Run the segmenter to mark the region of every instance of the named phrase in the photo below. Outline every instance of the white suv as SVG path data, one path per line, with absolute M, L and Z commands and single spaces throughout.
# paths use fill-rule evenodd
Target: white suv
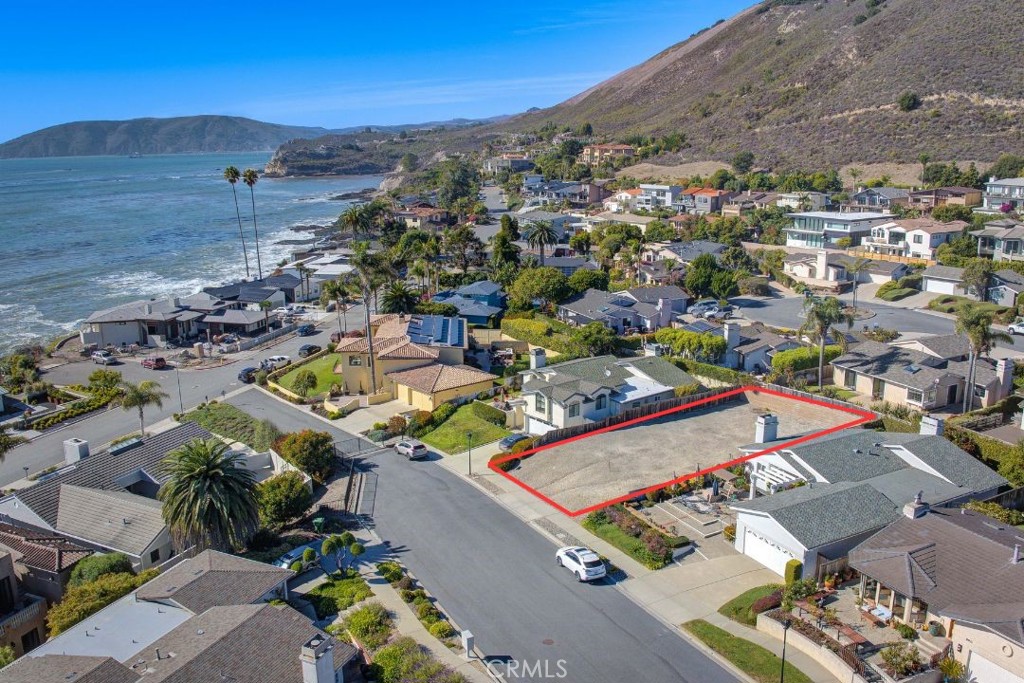
M 1011 335 L 1024 334 L 1024 318 L 1019 318 L 1009 325 L 1008 330 Z
M 103 350 L 97 350 L 92 353 L 91 358 L 94 363 L 98 364 L 107 365 L 116 364 L 117 362 L 116 358 L 109 351 Z
M 429 452 L 425 444 L 420 441 L 413 439 L 404 439 L 394 445 L 394 449 L 398 454 L 403 455 L 410 460 L 424 459 L 429 456 Z
M 583 582 L 597 580 L 605 577 L 607 572 L 604 563 L 596 553 L 588 548 L 578 546 L 562 547 L 556 553 L 556 561 L 559 566 L 569 569 L 576 577 L 578 581 Z

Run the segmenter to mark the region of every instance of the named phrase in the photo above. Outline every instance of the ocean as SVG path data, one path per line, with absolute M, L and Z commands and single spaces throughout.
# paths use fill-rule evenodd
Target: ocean
M 224 284 L 246 275 L 231 186 L 222 176 L 225 166 L 262 169 L 271 156 L 270 152 L 143 156 L 138 158 L 111 156 L 0 160 L 0 354 L 19 344 L 44 340 L 75 330 L 91 312 L 133 300 L 191 294 L 206 285 Z M 351 202 L 331 197 L 379 185 L 381 176 L 318 178 L 259 179 L 254 188 L 264 276 L 299 247 L 279 243 L 283 240 L 311 239 L 312 234 L 293 231 L 295 226 L 331 224 Z M 257 272 L 249 188 L 239 181 L 236 186 L 253 278 Z

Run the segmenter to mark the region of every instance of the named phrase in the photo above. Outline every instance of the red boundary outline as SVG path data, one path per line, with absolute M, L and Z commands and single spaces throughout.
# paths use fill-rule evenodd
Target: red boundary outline
M 610 426 L 515 454 L 510 454 L 489 462 L 488 467 L 567 516 L 574 517 L 642 496 L 653 491 L 747 461 L 756 457 L 871 421 L 877 418 L 872 412 L 830 404 L 806 397 L 794 396 L 763 387 L 748 385 L 710 397 Z M 507 461 L 528 456 L 568 443 L 662 417 L 723 398 L 748 391 L 756 393 L 763 393 L 825 407 L 859 416 L 855 420 L 827 429 L 787 441 L 781 444 L 679 477 L 628 493 L 601 503 L 576 510 L 568 509 L 509 473 L 501 470 L 498 465 Z

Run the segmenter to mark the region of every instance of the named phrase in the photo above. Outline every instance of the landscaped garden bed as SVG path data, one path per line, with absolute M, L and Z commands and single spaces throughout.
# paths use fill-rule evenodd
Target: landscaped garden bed
M 418 619 L 429 632 L 447 646 L 451 648 L 457 647 L 455 628 L 442 614 L 426 591 L 421 587 L 417 587 L 417 581 L 398 563 L 391 560 L 377 564 L 378 571 L 399 593 L 404 602 L 408 603 Z
M 312 604 L 317 614 L 317 619 L 322 619 L 345 610 L 355 604 L 372 596 L 373 593 L 366 581 L 355 570 L 348 569 L 329 575 L 327 581 L 317 586 L 303 596 Z
M 589 514 L 581 524 L 584 528 L 626 553 L 649 569 L 660 569 L 671 562 L 674 548 L 690 543 L 688 538 L 682 537 L 671 538 L 629 512 L 622 505 L 615 505 Z
M 509 435 L 510 431 L 481 417 L 475 409 L 473 402 L 460 407 L 438 427 L 420 438 L 428 445 L 449 454 L 465 451 L 469 443 L 466 435 L 472 433 L 472 447 L 480 446 L 497 441 Z
M 1016 310 L 1011 307 L 1001 306 L 991 302 L 979 302 L 965 297 L 950 295 L 943 295 L 929 301 L 928 308 L 940 312 L 954 314 L 962 303 L 968 303 L 978 309 L 994 313 L 994 322 L 1007 324 L 1013 321 L 1016 315 Z
M 750 589 L 722 605 L 718 611 L 722 615 L 747 626 L 755 626 L 757 622 L 757 615 L 769 609 L 777 608 L 781 604 L 782 594 L 782 586 L 778 584 L 770 584 Z
M 334 372 L 335 368 L 341 357 L 338 353 L 327 353 L 316 357 L 308 363 L 289 366 L 289 371 L 277 378 L 276 382 L 282 387 L 290 391 L 301 394 L 295 387 L 295 381 L 301 372 L 306 371 L 312 372 L 316 379 L 316 386 L 306 391 L 306 397 L 315 397 L 327 395 L 335 388 L 335 393 L 339 393 L 344 387 L 343 376 Z
M 779 680 L 782 668 L 780 659 L 774 653 L 756 644 L 732 634 L 702 619 L 698 619 L 682 624 L 683 628 L 749 676 L 760 683 L 774 683 Z M 811 683 L 811 679 L 788 661 L 785 665 L 785 680 L 791 683 Z
M 230 404 L 219 402 L 211 402 L 206 404 L 201 404 L 195 409 L 183 415 L 176 415 L 179 422 L 193 421 L 213 433 L 243 443 L 257 451 L 266 451 L 282 433 L 268 420 L 260 420 Z

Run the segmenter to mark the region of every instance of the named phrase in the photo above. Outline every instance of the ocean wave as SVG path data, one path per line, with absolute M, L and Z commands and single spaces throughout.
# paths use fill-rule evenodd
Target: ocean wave
M 0 354 L 19 345 L 31 343 L 39 343 L 44 339 L 71 332 L 78 328 L 83 319 L 67 322 L 59 322 L 48 318 L 33 304 L 20 302 L 12 304 L 0 304 L 0 318 L 6 322 L 0 328 Z
M 107 296 L 122 299 L 130 297 L 141 298 L 158 298 L 189 295 L 197 292 L 206 286 L 212 286 L 220 283 L 206 278 L 195 277 L 189 278 L 176 278 L 164 276 L 152 271 L 121 271 L 93 278 L 92 282 L 104 289 Z

